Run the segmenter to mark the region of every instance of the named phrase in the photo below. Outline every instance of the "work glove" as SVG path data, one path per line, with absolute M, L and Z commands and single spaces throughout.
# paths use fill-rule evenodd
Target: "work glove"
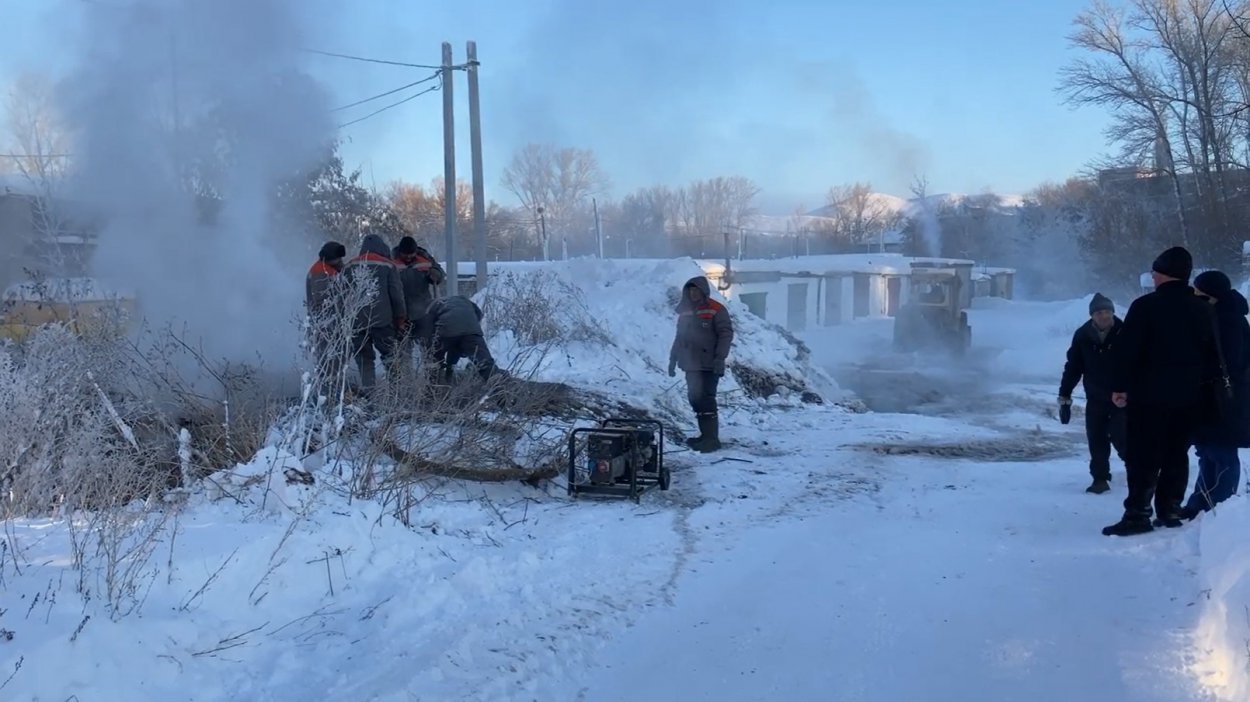
M 1070 398 L 1062 396 L 1058 398 L 1059 406 L 1059 419 L 1062 425 L 1066 425 L 1070 423 L 1071 417 L 1071 411 L 1072 401 Z
M 713 374 L 719 377 L 724 376 L 725 372 L 725 361 L 715 361 L 713 364 Z
M 409 329 L 409 323 L 407 319 L 403 318 L 396 318 L 394 321 L 394 325 L 397 332 L 400 336 L 406 336 Z
M 670 360 L 668 368 L 668 373 L 669 377 L 676 377 L 676 364 L 675 360 Z

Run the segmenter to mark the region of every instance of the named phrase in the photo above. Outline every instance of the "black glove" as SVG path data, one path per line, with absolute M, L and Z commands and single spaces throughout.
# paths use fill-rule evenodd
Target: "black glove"
M 669 377 L 676 377 L 676 362 L 671 360 L 670 361 L 668 369 L 668 373 Z
M 713 365 L 713 372 L 715 376 L 721 377 L 725 375 L 725 361 L 715 361 Z
M 1072 406 L 1070 398 L 1061 397 L 1059 400 L 1059 419 L 1062 425 L 1066 425 L 1070 423 L 1072 411 L 1071 406 Z

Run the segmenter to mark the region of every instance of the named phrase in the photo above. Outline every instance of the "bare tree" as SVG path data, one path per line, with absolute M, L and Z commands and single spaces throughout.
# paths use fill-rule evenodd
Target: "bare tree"
M 726 230 L 742 228 L 756 212 L 755 200 L 761 189 L 750 179 L 740 176 L 730 176 L 695 181 L 678 191 L 674 197 L 674 212 L 683 235 L 702 239 L 721 236 Z
M 832 235 L 836 241 L 851 245 L 867 244 L 877 240 L 888 230 L 902 225 L 902 215 L 892 208 L 873 191 L 871 185 L 866 183 L 855 183 L 851 185 L 831 188 L 827 196 L 827 214 L 832 220 Z
M 609 181 L 601 168 L 594 152 L 588 149 L 555 146 L 548 144 L 528 144 L 514 154 L 502 177 L 503 186 L 514 194 L 526 210 L 536 213 L 539 206 L 543 208 L 548 226 L 567 232 L 572 228 L 579 216 L 584 216 L 591 197 L 607 190 Z
M 1069 38 L 1073 46 L 1093 56 L 1077 60 L 1062 70 L 1060 90 L 1068 103 L 1075 105 L 1097 105 L 1112 108 L 1115 119 L 1107 134 L 1109 140 L 1121 146 L 1124 157 L 1138 164 L 1154 153 L 1166 154 L 1168 161 L 1175 161 L 1167 124 L 1168 104 L 1163 77 L 1150 57 L 1151 43 L 1144 38 L 1130 35 L 1139 20 L 1126 10 L 1101 0 L 1095 0 L 1091 8 L 1075 18 L 1076 31 Z M 1175 210 L 1182 241 L 1188 243 L 1189 236 L 1181 185 L 1177 174 L 1173 168 L 1167 175 L 1172 181 Z
M 57 111 L 52 84 L 47 78 L 36 74 L 23 74 L 17 78 L 7 93 L 4 109 L 8 137 L 3 143 L 9 167 L 33 183 L 43 186 L 54 183 L 64 174 L 68 161 L 70 142 L 68 134 Z

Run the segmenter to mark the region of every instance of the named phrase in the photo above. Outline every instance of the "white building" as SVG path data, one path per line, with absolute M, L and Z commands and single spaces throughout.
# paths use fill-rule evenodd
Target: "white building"
M 896 253 L 816 256 L 754 261 L 730 261 L 727 276 L 725 262 L 699 261 L 710 281 L 726 297 L 740 301 L 758 316 L 795 332 L 818 326 L 831 326 L 862 318 L 892 317 L 908 301 L 909 279 L 912 262 L 924 262 L 953 268 L 961 278 L 961 307 L 968 308 L 974 295 L 1011 298 L 1014 273 L 1011 269 L 977 269 L 973 261 L 956 259 L 910 258 Z
M 974 296 L 1012 297 L 1012 269 L 978 267 L 969 260 L 905 257 L 899 253 L 812 256 L 769 260 L 730 260 L 727 276 L 725 260 L 697 260 L 710 282 L 725 298 L 738 300 L 758 316 L 794 332 L 821 326 L 831 326 L 862 318 L 892 317 L 907 300 L 912 262 L 923 262 L 955 269 L 962 278 L 960 307 L 968 308 Z M 473 262 L 461 261 L 457 267 L 460 292 L 470 294 L 476 290 Z M 532 270 L 552 264 L 537 262 L 493 262 L 489 264 L 490 272 Z

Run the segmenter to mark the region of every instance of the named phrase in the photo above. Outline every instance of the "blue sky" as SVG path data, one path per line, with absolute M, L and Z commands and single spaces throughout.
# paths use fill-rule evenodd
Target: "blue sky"
M 907 0 L 864 2 L 797 0 L 695 2 L 690 0 L 545 0 L 442 3 L 407 0 L 311 0 L 297 5 L 313 24 L 312 41 L 324 50 L 418 63 L 438 63 L 440 41 L 452 41 L 459 61 L 467 38 L 479 42 L 488 196 L 511 203 L 498 176 L 514 148 L 532 140 L 594 149 L 612 180 L 615 196 L 651 183 L 678 184 L 693 178 L 741 174 L 761 185 L 765 208 L 783 214 L 797 205 L 818 206 L 832 185 L 868 180 L 879 190 L 904 195 L 914 172 L 927 174 L 932 192 L 1018 192 L 1074 174 L 1106 149 L 1101 134 L 1107 118 L 1096 109 L 1070 110 L 1056 96 L 1057 70 L 1073 57 L 1066 40 L 1072 18 L 1087 5 L 1086 0 L 1010 3 L 980 0 L 941 3 Z M 434 92 L 346 129 L 346 157 L 380 185 L 394 178 L 425 182 L 442 172 L 440 96 Z M 31 27 L 0 47 L 0 81 L 27 67 L 59 66 L 43 20 L 57 0 L 0 0 L 0 24 Z M 420 70 L 310 57 L 306 64 L 340 103 L 352 102 L 424 76 Z M 457 84 L 459 173 L 469 175 L 466 86 L 462 75 Z M 365 114 L 385 100 L 343 114 L 348 118 Z M 62 12 L 76 3 L 62 0 Z

